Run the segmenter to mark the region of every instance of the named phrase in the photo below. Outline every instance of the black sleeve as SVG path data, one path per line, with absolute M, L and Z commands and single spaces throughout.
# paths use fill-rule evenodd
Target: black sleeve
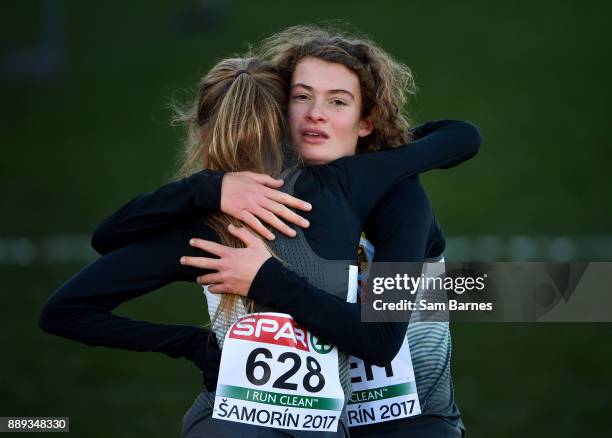
M 178 181 L 167 184 L 155 191 L 138 196 L 123 206 L 116 212 L 99 224 L 94 233 L 91 242 L 93 248 L 100 254 L 106 254 L 128 244 L 143 241 L 155 236 L 172 225 L 189 223 L 203 216 L 207 211 L 220 211 L 221 188 L 224 172 L 203 170 Z
M 407 324 L 403 323 L 381 323 L 377 322 L 361 323 L 361 309 L 359 304 L 346 302 L 339 298 L 313 286 L 305 279 L 285 267 L 276 258 L 270 258 L 260 268 L 249 290 L 249 297 L 266 306 L 272 307 L 280 312 L 291 314 L 297 322 L 327 342 L 331 342 L 339 348 L 372 364 L 382 366 L 390 362 L 395 356 L 401 347 Z
M 376 203 L 390 188 L 403 179 L 434 168 L 447 168 L 455 166 L 472 157 L 477 153 L 482 140 L 478 129 L 471 123 L 459 121 L 434 121 L 414 129 L 415 139 L 407 145 L 389 150 L 341 158 L 328 165 L 335 173 L 351 204 L 361 219 L 365 221 Z
M 436 218 L 434 213 L 432 211 L 433 219 L 432 227 L 429 235 L 431 236 L 428 245 L 426 255 L 429 258 L 438 258 L 443 255 L 443 253 L 446 247 L 446 240 L 442 229 L 437 222 Z
M 431 244 L 439 241 L 437 236 L 441 231 L 435 222 L 432 207 L 426 192 L 420 184 L 418 177 L 413 177 L 401 181 L 391 188 L 377 204 L 364 227 L 365 236 L 375 247 L 374 261 L 383 262 L 423 262 L 432 249 Z
M 393 273 L 399 268 L 403 272 L 415 277 L 422 275 L 423 263 L 430 253 L 443 250 L 444 240 L 440 240 L 441 236 L 441 231 L 434 219 L 433 211 L 428 196 L 420 184 L 418 177 L 413 177 L 399 182 L 385 195 L 377 205 L 364 228 L 366 237 L 374 247 L 374 255 L 369 273 L 370 278 L 390 275 L 384 263 L 400 263 L 399 267 L 391 269 Z M 406 310 L 404 316 L 408 319 L 411 311 Z
M 163 325 L 117 316 L 111 312 L 123 302 L 143 295 L 174 281 L 195 281 L 201 270 L 184 266 L 178 262 L 183 255 L 202 255 L 202 251 L 192 247 L 187 243 L 192 236 L 211 240 L 216 238 L 212 230 L 202 225 L 193 224 L 179 229 L 173 229 L 149 241 L 126 246 L 94 261 L 57 290 L 47 301 L 39 318 L 39 325 L 44 331 L 94 346 L 104 346 L 135 351 L 162 352 L 173 358 L 183 357 L 192 361 L 203 371 L 216 373 L 219 351 L 213 334 L 199 327 L 184 325 Z M 211 364 L 211 368 L 207 368 L 207 363 Z
M 290 314 L 301 324 L 317 335 L 347 352 L 375 365 L 381 366 L 391 361 L 400 349 L 408 324 L 401 322 L 361 322 L 361 309 L 359 304 L 348 303 L 309 284 L 307 280 L 283 266 L 278 260 L 271 258 L 261 267 L 250 288 L 249 296 L 259 303 Z M 433 218 L 433 213 L 427 196 L 416 178 L 411 178 L 397 184 L 384 198 L 368 225 L 372 235 L 368 235 L 375 247 L 374 262 L 423 261 L 428 250 L 428 244 Z

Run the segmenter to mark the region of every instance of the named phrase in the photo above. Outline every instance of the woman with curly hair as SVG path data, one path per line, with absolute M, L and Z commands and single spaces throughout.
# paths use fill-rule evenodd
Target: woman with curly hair
M 403 113 L 408 95 L 416 89 L 409 69 L 396 61 L 377 45 L 369 40 L 314 26 L 293 26 L 268 38 L 262 44 L 261 55 L 275 64 L 292 87 L 299 81 L 299 67 L 313 58 L 327 63 L 343 65 L 357 75 L 363 96 L 362 117 L 370 119 L 374 129 L 370 135 L 358 138 L 356 153 L 392 148 L 409 142 L 408 122 Z M 406 335 L 410 347 L 422 415 L 418 417 L 365 426 L 356 425 L 350 429 L 353 436 L 403 436 L 410 433 L 423 434 L 427 436 L 460 436 L 466 432 L 455 402 L 450 370 L 451 340 L 448 322 L 414 322 L 409 325 Z M 376 246 L 374 261 L 389 262 L 401 262 L 440 261 L 445 245 L 443 235 L 435 220 L 427 197 L 415 179 L 405 179 L 392 188 L 378 204 L 365 226 L 366 235 Z M 294 130 L 297 125 L 292 118 L 292 106 L 290 102 L 289 113 L 292 138 L 303 155 L 317 152 L 302 142 Z M 417 217 L 424 214 L 429 217 L 420 222 L 421 232 L 414 232 Z M 373 174 L 367 181 L 376 182 Z

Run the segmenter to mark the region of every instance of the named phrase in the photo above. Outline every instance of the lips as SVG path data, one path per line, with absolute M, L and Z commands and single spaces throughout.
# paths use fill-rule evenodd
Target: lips
M 328 139 L 329 139 L 329 135 L 324 131 L 317 129 L 307 128 L 303 128 L 305 129 L 300 129 L 300 134 L 302 138 L 306 143 L 317 144 L 321 143 Z

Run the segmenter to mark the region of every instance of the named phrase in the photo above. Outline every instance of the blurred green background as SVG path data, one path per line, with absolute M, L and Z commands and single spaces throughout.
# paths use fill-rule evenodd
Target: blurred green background
M 168 180 L 174 171 L 184 132 L 170 127 L 168 103 L 174 98 L 184 99 L 199 79 L 215 62 L 286 26 L 339 18 L 347 21 L 413 68 L 420 92 L 408 108 L 416 123 L 443 117 L 469 120 L 479 125 L 485 141 L 478 158 L 452 171 L 433 172 L 423 178 L 440 222 L 449 238 L 449 254 L 460 236 L 491 236 L 495 238 L 577 236 L 596 242 L 612 242 L 612 179 L 607 175 L 612 156 L 609 138 L 612 65 L 611 56 L 610 2 L 545 1 L 469 2 L 313 1 L 295 4 L 266 1 L 86 2 L 29 0 L 4 4 L 0 16 L 0 112 L 0 136 L 3 157 L 0 166 L 0 260 L 2 321 L 1 344 L 0 416 L 71 416 L 71 434 L 81 437 L 179 436 L 180 419 L 201 387 L 198 371 L 188 362 L 157 355 L 88 347 L 45 334 L 37 328 L 37 315 L 46 297 L 83 266 L 82 257 L 19 257 L 21 251 L 63 252 L 48 242 L 56 236 L 88 236 L 98 221 L 125 201 Z M 453 327 L 453 373 L 456 395 L 470 437 L 546 437 L 603 436 L 609 427 L 604 412 L 610 404 L 612 349 L 605 341 L 612 332 L 609 324 L 458 324 Z M 206 318 L 200 288 L 177 284 L 119 308 L 121 314 L 159 322 L 201 324 Z M 606 251 L 576 253 L 582 259 L 606 259 Z

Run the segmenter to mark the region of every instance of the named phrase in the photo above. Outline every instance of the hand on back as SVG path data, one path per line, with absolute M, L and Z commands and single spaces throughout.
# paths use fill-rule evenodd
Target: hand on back
M 237 172 L 233 173 L 226 173 L 223 179 L 221 194 L 221 211 L 242 221 L 265 238 L 273 241 L 274 235 L 262 223 L 266 223 L 289 237 L 294 237 L 297 233 L 282 220 L 306 228 L 310 225 L 308 221 L 289 209 L 290 207 L 306 211 L 311 209 L 310 204 L 278 190 L 283 184 L 283 180 L 275 179 L 267 175 L 250 172 Z
M 242 248 L 232 248 L 210 241 L 194 238 L 190 240 L 190 245 L 203 250 L 220 258 L 200 257 L 191 257 L 185 256 L 180 259 L 181 264 L 203 269 L 215 270 L 215 272 L 199 276 L 196 281 L 200 284 L 209 285 L 209 291 L 216 293 L 231 293 L 243 296 L 247 295 L 253 280 L 261 267 L 271 256 L 269 251 L 263 240 L 252 233 L 244 227 L 239 228 L 230 224 L 227 229 L 231 234 L 241 240 L 246 246 Z

